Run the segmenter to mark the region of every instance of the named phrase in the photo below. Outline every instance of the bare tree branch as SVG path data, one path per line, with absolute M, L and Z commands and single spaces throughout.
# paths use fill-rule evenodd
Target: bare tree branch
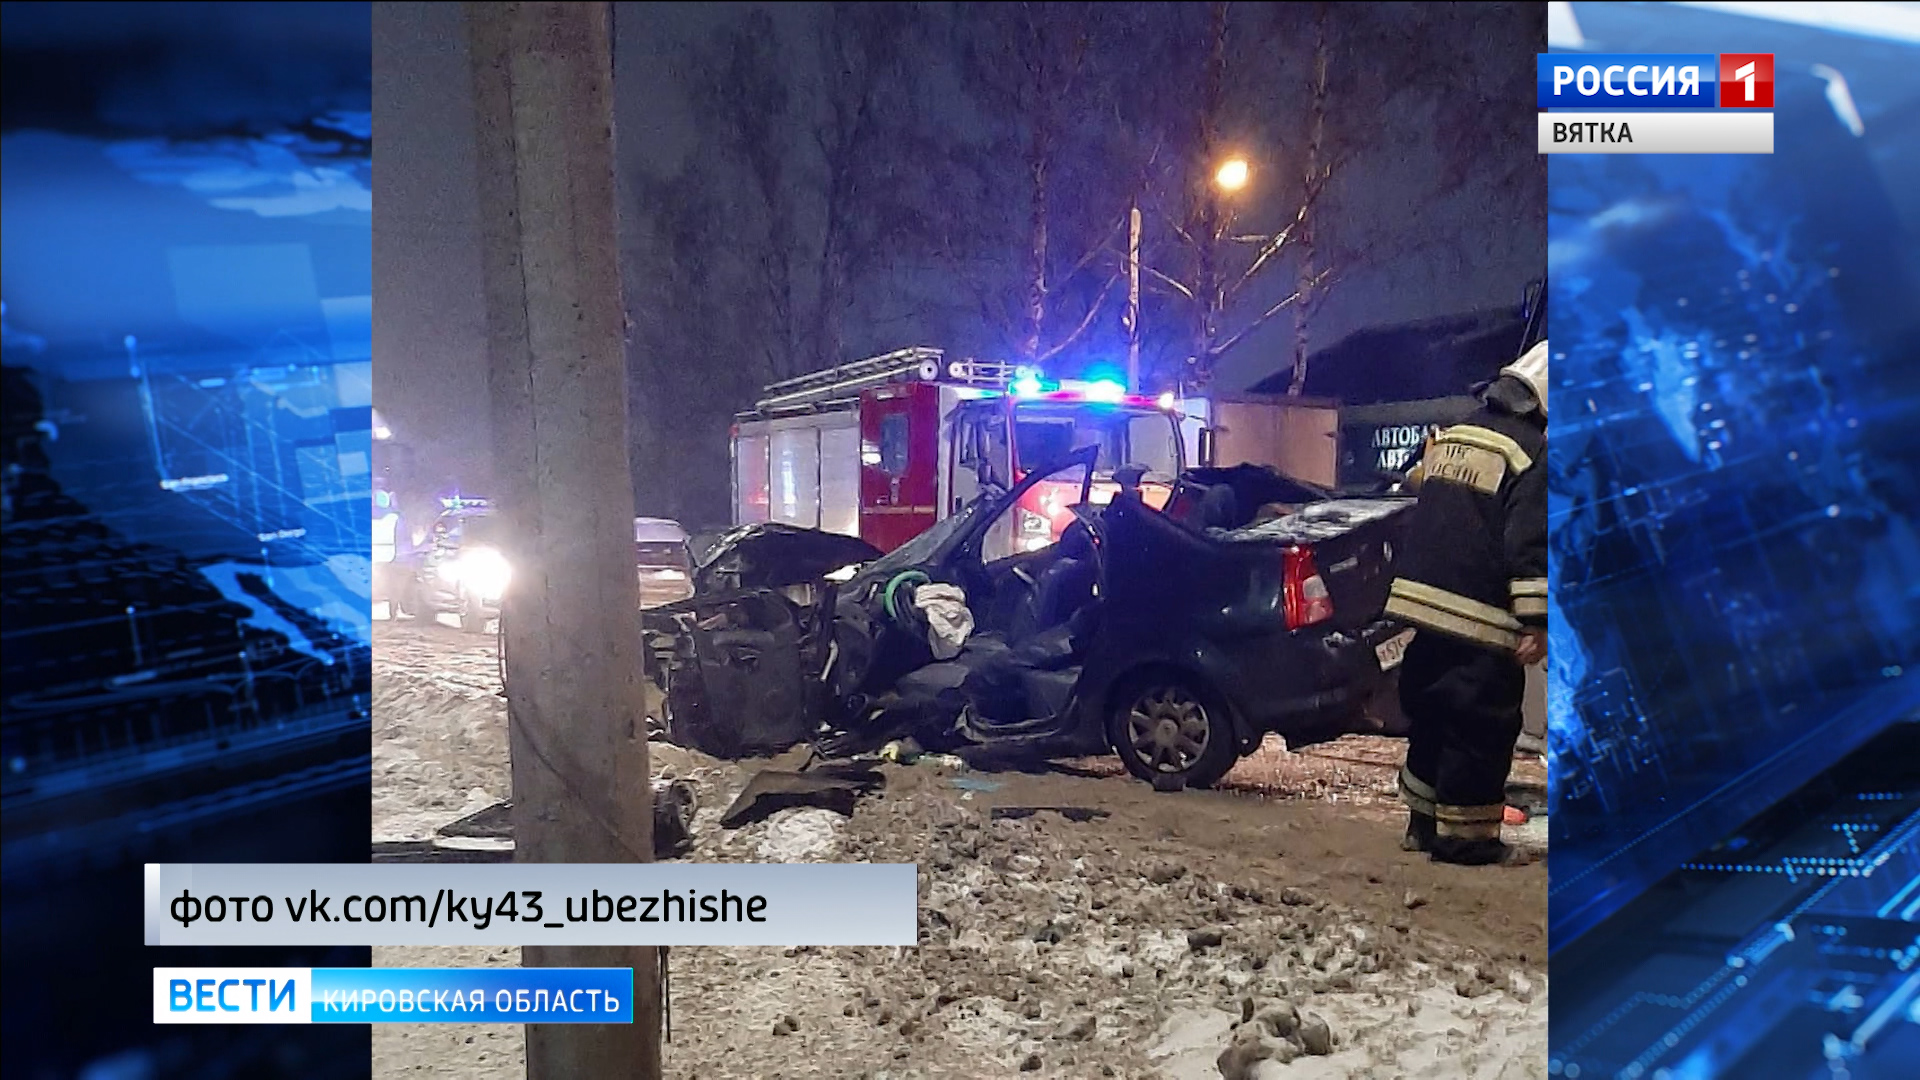
M 1271 258 L 1283 249 L 1305 221 L 1310 209 L 1310 203 L 1303 201 L 1293 220 L 1266 239 L 1247 268 L 1227 290 L 1227 296 L 1229 303 L 1265 268 Z
M 1331 274 L 1331 270 L 1323 270 L 1310 281 L 1306 288 L 1297 289 L 1268 308 L 1236 332 L 1212 347 L 1212 357 L 1217 358 L 1224 355 L 1262 325 L 1285 309 L 1297 303 L 1313 288 L 1319 287 Z
M 1170 217 L 1165 217 L 1165 223 L 1178 239 L 1196 251 L 1200 249 L 1201 243 L 1192 236 L 1183 224 Z
M 1082 337 L 1091 326 L 1120 279 L 1116 276 L 1108 279 L 1074 331 L 1047 350 L 1034 358 L 1034 364 L 1043 363 L 1058 355 Z
M 1098 241 L 1093 244 L 1067 272 L 1065 277 L 1069 279 L 1076 277 L 1088 268 L 1103 254 L 1114 254 L 1109 246 L 1126 225 L 1126 221 L 1123 217 L 1113 225 Z
M 1142 274 L 1190 302 L 1196 298 L 1191 288 L 1178 280 L 1144 263 L 1140 266 Z

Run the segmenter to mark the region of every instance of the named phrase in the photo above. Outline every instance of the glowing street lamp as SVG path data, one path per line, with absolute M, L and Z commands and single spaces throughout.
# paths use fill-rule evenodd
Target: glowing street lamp
M 1235 157 L 1223 162 L 1217 170 L 1214 179 L 1217 186 L 1223 191 L 1229 193 L 1237 192 L 1245 188 L 1250 179 L 1251 168 L 1249 162 L 1243 158 Z

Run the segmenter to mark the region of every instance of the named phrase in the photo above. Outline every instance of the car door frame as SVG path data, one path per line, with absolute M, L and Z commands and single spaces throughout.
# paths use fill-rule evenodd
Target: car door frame
M 1028 492 L 1057 474 L 1077 465 L 1084 469 L 1078 504 L 1086 504 L 1093 484 L 1094 466 L 1098 459 L 1098 446 L 1088 446 L 1077 449 L 1053 463 L 1031 470 L 995 500 L 994 504 L 958 533 L 929 558 L 927 565 L 934 570 L 951 572 L 963 558 L 984 569 L 983 548 L 988 531 L 1005 515 L 1011 512 Z

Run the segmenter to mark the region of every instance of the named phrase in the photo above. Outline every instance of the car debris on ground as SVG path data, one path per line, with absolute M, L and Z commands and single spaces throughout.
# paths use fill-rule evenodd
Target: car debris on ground
M 799 772 L 765 768 L 754 774 L 719 820 L 721 827 L 735 829 L 769 818 L 780 811 L 806 807 L 829 810 L 842 816 L 852 816 L 856 801 L 884 785 L 884 777 L 876 769 L 857 762 L 823 763 L 808 771 Z
M 504 799 L 438 827 L 430 839 L 375 841 L 372 862 L 511 862 L 514 854 L 512 802 Z M 667 777 L 656 777 L 650 787 L 653 809 L 653 846 L 655 859 L 668 859 L 682 856 L 693 847 L 692 827 L 698 804 L 692 783 Z

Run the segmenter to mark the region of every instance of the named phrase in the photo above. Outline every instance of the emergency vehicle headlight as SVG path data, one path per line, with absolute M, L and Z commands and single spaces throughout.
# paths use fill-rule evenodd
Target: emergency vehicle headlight
M 511 579 L 511 568 L 504 556 L 495 549 L 482 547 L 464 551 L 449 565 L 452 579 L 487 601 L 502 597 Z
M 1109 380 L 1097 380 L 1088 384 L 1085 394 L 1091 400 L 1103 402 L 1119 402 L 1126 397 L 1126 386 L 1120 382 Z

